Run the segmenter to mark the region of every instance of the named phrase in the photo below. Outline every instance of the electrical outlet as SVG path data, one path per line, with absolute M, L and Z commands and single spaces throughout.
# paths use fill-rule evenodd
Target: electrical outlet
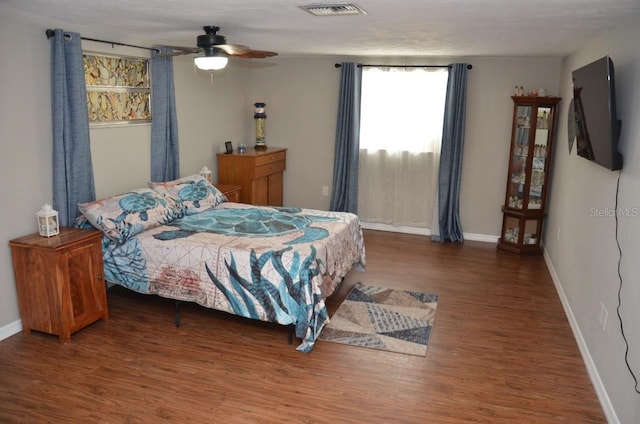
M 322 196 L 328 196 L 328 186 L 322 186 Z
M 600 324 L 603 331 L 605 331 L 606 327 L 606 324 L 608 316 L 608 311 L 603 302 L 601 300 L 600 302 L 600 312 L 598 320 Z

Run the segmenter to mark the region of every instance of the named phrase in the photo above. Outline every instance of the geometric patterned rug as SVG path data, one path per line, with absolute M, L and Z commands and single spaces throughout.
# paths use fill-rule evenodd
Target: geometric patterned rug
M 435 319 L 437 307 L 438 295 L 380 287 L 366 286 L 358 282 L 332 317 L 329 324 L 323 328 L 318 339 L 338 343 L 421 356 L 426 356 L 428 342 Z

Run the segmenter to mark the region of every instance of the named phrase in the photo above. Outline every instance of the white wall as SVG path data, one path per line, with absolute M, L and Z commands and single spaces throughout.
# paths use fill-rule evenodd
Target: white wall
M 0 157 L 0 196 L 2 203 L 0 210 L 0 306 L 0 336 L 21 328 L 16 321 L 19 315 L 10 251 L 8 240 L 36 231 L 35 213 L 45 202 L 52 203 L 52 185 L 50 179 L 52 173 L 51 120 L 49 69 L 49 44 L 46 39 L 44 29 L 3 12 L 0 16 L 0 56 L 2 60 L 0 66 L 0 91 L 3 95 L 0 104 L 0 143 L 2 150 Z
M 513 110 L 512 96 L 516 85 L 524 87 L 526 91 L 536 88 L 545 88 L 547 95 L 559 95 L 559 82 L 558 78 L 561 61 L 557 58 L 534 58 L 488 57 L 486 58 L 472 58 L 467 61 L 473 64 L 473 69 L 469 71 L 467 93 L 467 118 L 460 200 L 462 231 L 484 236 L 491 235 L 497 240 L 500 234 L 502 219 L 501 208 L 504 204 L 508 172 L 508 166 Z
M 224 151 L 224 141 L 231 141 L 237 147 L 239 141 L 246 139 L 246 122 L 253 122 L 252 114 L 246 112 L 245 101 L 249 87 L 247 83 L 251 68 L 232 60 L 224 70 L 215 72 L 212 81 L 209 73 L 200 71 L 195 74 L 192 55 L 174 58 L 174 69 L 176 100 L 176 106 L 178 113 L 178 126 L 180 146 L 180 158 L 181 174 L 184 176 L 196 173 L 205 165 L 213 171 L 214 181 L 217 181 L 217 166 L 216 153 Z
M 619 216 L 619 240 L 622 251 L 621 273 L 622 277 L 622 303 L 621 314 L 630 346 L 629 361 L 637 377 L 640 377 L 640 281 L 637 255 L 640 251 L 640 157 L 640 52 L 637 45 L 640 38 L 640 17 L 635 17 L 626 25 L 585 43 L 583 48 L 563 61 L 561 77 L 561 95 L 566 99 L 572 98 L 571 71 L 607 55 L 611 56 L 615 66 L 617 104 L 619 117 L 623 122 L 619 148 L 625 158 L 621 172 L 613 172 L 578 157 L 575 148 L 569 155 L 567 129 L 568 102 L 563 102 L 553 168 L 549 216 L 546 227 L 545 247 L 548 261 L 565 296 L 595 370 L 605 389 L 601 394 L 610 405 L 609 416 L 611 422 L 640 423 L 640 395 L 634 391 L 634 382 L 624 363 L 625 349 L 616 312 L 620 282 L 618 276 L 618 252 L 615 235 L 615 219 L 609 212 L 614 210 L 618 175 L 620 176 L 619 207 L 630 214 Z M 602 302 L 608 311 L 606 327 L 602 329 L 598 321 Z M 596 216 L 601 212 L 608 216 Z
M 334 146 L 340 72 L 334 66 L 335 58 L 280 59 L 272 60 L 275 66 L 266 66 L 252 71 L 252 88 L 247 103 L 250 113 L 246 117 L 252 117 L 254 102 L 266 102 L 266 142 L 268 146 L 287 147 L 287 167 L 284 180 L 284 205 L 296 206 L 328 210 L 330 197 L 322 197 L 322 185 L 331 188 L 333 177 L 333 168 Z M 250 130 L 248 146 L 255 144 L 254 131 Z M 249 128 L 253 129 L 252 121 Z

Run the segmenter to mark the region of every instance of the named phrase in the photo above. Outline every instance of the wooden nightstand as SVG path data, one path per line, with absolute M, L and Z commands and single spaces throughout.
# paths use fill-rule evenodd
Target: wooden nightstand
M 47 238 L 36 233 L 9 241 L 12 252 L 14 271 L 24 333 L 28 334 L 33 330 L 58 335 L 61 342 L 69 342 L 73 333 L 100 319 L 108 320 L 108 311 L 105 282 L 103 275 L 103 261 L 101 243 L 101 235 L 100 231 L 71 228 L 61 228 L 59 235 Z
M 225 184 L 216 184 L 215 187 L 219 190 L 226 196 L 228 201 L 237 203 L 240 202 L 240 196 L 241 186 L 237 185 Z

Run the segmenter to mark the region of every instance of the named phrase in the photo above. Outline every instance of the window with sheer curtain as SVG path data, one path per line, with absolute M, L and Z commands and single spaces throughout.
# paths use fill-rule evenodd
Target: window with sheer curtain
M 358 212 L 363 222 L 395 227 L 431 228 L 436 192 L 439 158 L 448 74 L 447 68 L 365 67 L 362 77 Z

